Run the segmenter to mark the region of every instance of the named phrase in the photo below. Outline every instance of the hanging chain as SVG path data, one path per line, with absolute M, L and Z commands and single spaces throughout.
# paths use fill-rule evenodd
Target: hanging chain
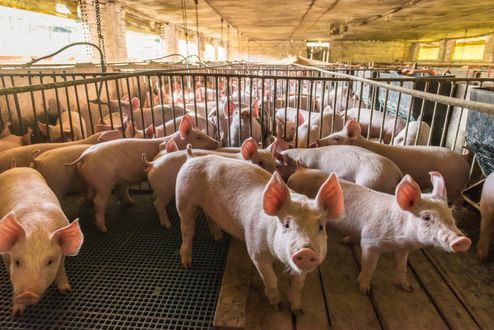
M 188 38 L 187 16 L 186 0 L 182 0 L 181 2 L 182 6 L 182 12 L 183 26 L 185 34 L 186 48 L 186 53 L 187 57 L 189 55 Z
M 100 5 L 99 0 L 94 0 L 93 3 L 94 8 L 95 6 L 96 23 L 97 27 L 97 31 L 99 47 L 100 47 L 103 53 L 104 60 L 106 63 L 106 53 L 102 28 L 101 20 Z
M 195 4 L 195 8 L 196 22 L 196 28 L 197 46 L 197 54 L 199 57 L 200 51 L 200 45 L 199 28 L 198 11 L 198 0 L 194 0 Z
M 231 25 L 227 24 L 227 33 L 226 44 L 226 48 L 227 60 L 231 59 L 230 58 L 230 51 L 229 36 L 230 36 L 229 33 L 230 26 Z
M 220 33 L 221 39 L 221 47 L 225 46 L 223 44 L 223 18 L 221 18 L 221 35 Z
M 90 43 L 91 41 L 90 32 L 88 22 L 88 4 L 85 0 L 81 0 L 79 5 L 80 9 L 81 19 L 83 32 L 84 40 L 85 42 Z M 86 46 L 86 55 L 90 58 L 94 57 L 93 56 L 93 51 L 92 47 L 88 46 Z

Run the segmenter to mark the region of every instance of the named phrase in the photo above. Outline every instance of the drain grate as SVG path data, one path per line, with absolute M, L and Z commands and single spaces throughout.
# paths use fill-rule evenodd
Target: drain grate
M 178 219 L 174 205 L 168 205 L 172 229 L 168 231 L 162 228 L 153 208 L 150 194 L 136 193 L 131 196 L 137 201 L 134 206 L 122 206 L 112 197 L 107 212 L 108 235 L 99 234 L 92 223 L 90 211 L 75 197 L 69 197 L 62 203 L 65 211 L 70 220 L 80 216 L 82 229 L 85 235 L 85 241 L 78 257 L 66 257 L 66 268 L 73 291 L 70 295 L 61 296 L 53 285 L 38 305 L 27 309 L 23 317 L 10 318 L 11 288 L 5 267 L 0 267 L 0 298 L 2 302 L 0 309 L 0 329 L 147 329 L 211 329 L 228 247 L 227 239 L 219 243 L 213 240 L 203 218 L 197 221 L 197 230 L 194 240 L 194 250 L 193 269 L 186 270 L 181 267 L 178 253 L 181 240 Z

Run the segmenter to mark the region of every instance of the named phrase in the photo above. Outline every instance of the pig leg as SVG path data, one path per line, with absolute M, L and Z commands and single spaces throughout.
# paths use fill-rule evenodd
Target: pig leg
M 128 187 L 127 185 L 119 184 L 116 188 L 117 196 L 119 199 L 121 201 L 126 204 L 131 205 L 135 204 L 135 201 L 129 196 Z
M 17 315 L 18 315 L 22 316 L 24 312 L 28 305 L 20 304 L 13 303 L 12 308 L 11 316 L 14 317 Z
M 480 212 L 482 213 L 480 233 L 480 237 L 477 246 L 477 255 L 480 260 L 484 260 L 488 254 L 490 243 L 491 238 L 494 231 L 494 214 L 492 215 L 485 214 L 484 212 Z
M 409 283 L 406 276 L 407 270 L 407 266 L 408 252 L 396 251 L 394 252 L 395 270 L 395 284 L 407 292 L 413 292 L 413 287 Z
M 293 276 L 290 280 L 290 286 L 288 292 L 288 299 L 290 303 L 291 311 L 295 314 L 303 314 L 301 296 L 302 298 L 302 290 L 305 282 L 306 274 L 298 274 Z
M 181 228 L 182 244 L 180 250 L 181 263 L 184 268 L 190 268 L 192 261 L 192 244 L 193 238 L 195 231 L 195 226 L 197 211 L 198 209 L 196 205 L 187 201 L 179 200 L 177 202 L 177 209 L 180 217 L 181 223 Z
M 207 221 L 210 233 L 213 237 L 215 241 L 219 241 L 223 238 L 223 234 L 221 229 L 208 215 L 205 216 Z
M 370 294 L 371 279 L 374 272 L 376 268 L 378 260 L 381 254 L 369 248 L 362 246 L 361 267 L 361 271 L 358 277 L 359 288 L 361 292 L 366 295 Z
M 108 199 L 111 193 L 111 189 L 106 189 L 102 190 L 97 190 L 93 201 L 95 213 L 95 224 L 98 230 L 103 233 L 107 233 L 107 228 L 105 224 L 105 210 Z
M 168 229 L 171 227 L 171 224 L 168 217 L 166 209 L 166 203 L 162 202 L 160 198 L 156 197 L 153 203 L 154 207 L 158 214 L 160 219 L 160 225 Z
M 64 262 L 65 258 L 63 257 L 62 257 L 57 273 L 55 280 L 58 289 L 61 294 L 68 294 L 71 290 L 71 288 L 65 271 Z
M 248 252 L 255 265 L 260 275 L 265 287 L 265 294 L 273 308 L 279 309 L 279 305 L 281 300 L 280 292 L 278 286 L 278 279 L 273 267 L 273 261 L 266 258 L 261 258 L 253 253 Z

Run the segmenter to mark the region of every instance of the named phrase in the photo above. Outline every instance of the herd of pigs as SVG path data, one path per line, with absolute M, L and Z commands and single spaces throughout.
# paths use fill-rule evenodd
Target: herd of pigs
M 395 283 L 405 291 L 413 290 L 406 277 L 408 254 L 416 249 L 433 246 L 452 252 L 466 252 L 472 243 L 457 227 L 452 212 L 462 206 L 461 192 L 468 182 L 469 166 L 465 156 L 445 148 L 415 144 L 426 144 L 429 131 L 420 120 L 400 135 L 406 125 L 399 118 L 388 116 L 381 134 L 382 112 L 356 107 L 349 109 L 336 101 L 337 109 L 314 113 L 283 105 L 275 113 L 277 136 L 266 149 L 258 149 L 258 142 L 264 139 L 259 118 L 260 108 L 255 100 L 243 109 L 234 99 L 221 101 L 221 111 L 213 111 L 207 116 L 198 109 L 175 118 L 164 106 L 140 109 L 139 99 L 126 97 L 106 104 L 120 109 L 99 120 L 100 131 L 88 137 L 85 123 L 77 113 L 62 113 L 60 126 L 38 125 L 40 131 L 50 136 L 51 143 L 30 144 L 31 130 L 24 136 L 12 135 L 7 124 L 0 137 L 0 250 L 11 279 L 13 290 L 12 315 L 22 314 L 28 305 L 36 304 L 53 281 L 63 295 L 71 290 L 64 268 L 64 257 L 76 255 L 84 241 L 78 220 L 68 222 L 59 202 L 68 194 L 79 193 L 94 211 L 95 225 L 100 232 L 106 233 L 105 208 L 112 191 L 122 203 L 134 203 L 127 188 L 147 180 L 153 191 L 154 204 L 162 226 L 170 228 L 166 207 L 174 198 L 180 219 L 181 236 L 180 259 L 184 268 L 192 267 L 192 245 L 198 209 L 203 209 L 213 238 L 221 239 L 223 231 L 246 242 L 248 252 L 264 283 L 266 296 L 272 306 L 278 307 L 281 297 L 273 262 L 281 262 L 291 277 L 287 298 L 294 313 L 302 311 L 301 295 L 305 277 L 325 259 L 327 247 L 326 225 L 345 234 L 344 244 L 360 243 L 362 253 L 358 287 L 363 294 L 369 294 L 372 277 L 381 253 L 392 252 L 395 257 Z M 490 237 L 494 228 L 494 174 L 485 181 L 481 204 L 481 237 L 477 247 L 479 258 L 487 257 Z M 364 137 L 381 137 L 384 143 L 373 142 Z M 208 91 L 203 89 L 197 98 L 208 99 Z M 127 122 L 131 117 L 140 118 L 141 124 Z M 375 127 L 369 119 L 377 118 Z M 353 119 L 359 113 L 360 123 Z

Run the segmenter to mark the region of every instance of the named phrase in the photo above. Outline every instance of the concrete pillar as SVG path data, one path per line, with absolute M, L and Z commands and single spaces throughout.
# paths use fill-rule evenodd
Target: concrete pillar
M 491 35 L 487 37 L 485 45 L 483 60 L 490 63 L 494 63 L 494 35 Z
M 164 54 L 166 55 L 175 54 L 179 52 L 178 47 L 178 34 L 179 32 L 175 25 L 168 23 L 169 24 L 165 24 L 162 26 L 161 39 L 161 44 L 163 45 L 164 49 Z
M 198 55 L 202 61 L 203 60 L 204 60 L 205 47 L 206 43 L 206 39 L 204 35 L 205 34 L 200 33 L 199 36 L 199 38 L 196 38 L 196 42 L 198 42 L 198 46 L 197 44 L 198 50 Z
M 122 2 L 99 0 L 99 8 L 101 28 L 101 36 L 98 32 L 98 28 L 95 3 L 91 0 L 80 0 L 80 4 L 81 8 L 83 27 L 86 31 L 87 37 L 91 42 L 103 48 L 107 62 L 124 61 L 127 59 L 126 35 L 125 16 L 125 12 Z M 96 51 L 92 51 L 94 60 L 99 60 L 99 56 Z
M 218 48 L 219 44 L 218 39 L 217 41 L 216 39 L 212 41 L 212 44 L 214 48 L 214 61 L 218 61 L 219 55 Z
M 447 40 L 445 39 L 444 39 L 439 42 L 439 49 L 438 60 L 444 62 L 445 60 L 447 44 Z
M 455 44 L 456 43 L 455 40 L 446 40 L 445 46 L 444 57 L 440 60 L 448 62 L 452 60 Z

